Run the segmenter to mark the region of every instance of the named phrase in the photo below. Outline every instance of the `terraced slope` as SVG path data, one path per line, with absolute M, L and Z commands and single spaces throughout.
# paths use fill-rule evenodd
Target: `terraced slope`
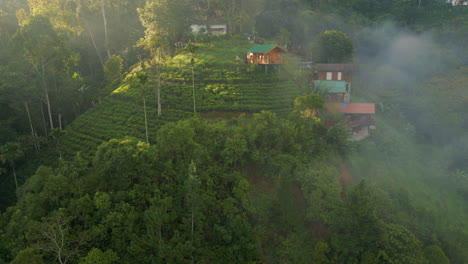
M 294 72 L 288 73 L 287 69 L 280 72 L 271 71 L 267 74 L 260 70 L 247 70 L 245 65 L 239 65 L 235 58 L 243 54 L 251 45 L 247 41 L 235 40 L 226 40 L 205 44 L 199 44 L 199 49 L 195 56 L 197 62 L 194 69 L 197 111 L 206 113 L 210 112 L 237 113 L 241 112 L 252 113 L 268 110 L 284 116 L 291 111 L 294 98 L 306 93 L 307 88 L 296 84 L 292 76 Z M 84 157 L 90 158 L 99 144 L 112 138 L 119 138 L 130 136 L 145 140 L 145 130 L 142 97 L 139 89 L 124 81 L 119 87 L 98 104 L 82 115 L 66 128 L 66 132 L 61 142 L 60 150 L 65 157 L 71 157 L 78 151 L 82 152 Z M 157 106 L 153 88 L 157 86 L 154 78 L 150 78 L 150 86 L 146 96 L 148 124 L 150 141 L 154 140 L 158 128 L 168 122 L 176 121 L 193 116 L 192 75 L 189 55 L 182 50 L 178 55 L 171 59 L 161 77 L 162 81 L 161 95 L 162 115 L 157 117 Z M 142 69 L 137 67 L 132 71 L 132 75 Z

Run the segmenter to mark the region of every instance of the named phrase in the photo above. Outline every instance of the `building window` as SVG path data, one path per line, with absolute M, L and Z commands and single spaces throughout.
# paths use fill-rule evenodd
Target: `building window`
M 342 80 L 342 72 L 338 72 L 337 80 Z
M 327 72 L 326 75 L 326 80 L 332 80 L 332 72 Z

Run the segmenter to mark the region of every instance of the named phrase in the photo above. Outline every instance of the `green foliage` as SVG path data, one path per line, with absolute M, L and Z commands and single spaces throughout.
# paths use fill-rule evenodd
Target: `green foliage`
M 108 251 L 103 252 L 99 249 L 95 248 L 92 248 L 89 252 L 87 256 L 81 261 L 80 260 L 80 264 L 108 264 L 117 263 L 115 262 L 119 260 L 119 258 L 116 253 L 111 250 L 106 250 Z
M 120 56 L 114 55 L 112 55 L 106 62 L 104 66 L 104 72 L 105 78 L 108 82 L 112 82 L 116 81 L 119 82 L 122 78 L 123 64 L 123 60 Z
M 413 233 L 404 227 L 400 225 L 394 224 L 385 224 L 385 229 L 383 241 L 384 257 L 390 263 L 415 263 L 419 264 L 428 263 L 423 253 L 422 247 L 422 243 L 415 237 Z
M 107 190 L 127 190 L 131 182 L 140 182 L 146 180 L 149 162 L 153 159 L 150 154 L 150 150 L 148 145 L 131 138 L 127 138 L 122 140 L 118 140 L 114 139 L 99 146 L 93 161 L 93 166 L 98 170 L 95 178 L 98 189 Z
M 344 206 L 340 209 L 335 211 L 335 215 L 332 219 L 330 226 L 330 230 L 332 234 L 331 241 L 332 247 L 337 251 L 339 259 L 344 260 L 350 263 L 359 263 L 368 259 L 372 259 L 376 262 L 379 252 L 379 243 L 383 240 L 384 230 L 382 225 L 375 213 L 375 207 L 373 195 L 371 191 L 364 181 L 362 181 L 352 189 L 347 196 Z
M 333 167 L 323 166 L 319 168 L 308 168 L 297 176 L 301 184 L 301 188 L 304 194 L 304 199 L 307 203 L 306 215 L 306 219 L 328 223 L 332 220 L 332 214 L 340 204 L 340 192 L 341 190 L 337 180 L 338 173 Z
M 15 169 L 16 165 L 15 164 L 20 158 L 24 156 L 24 153 L 18 143 L 11 142 L 7 142 L 4 146 L 0 146 L 0 161 L 3 163 L 8 163 L 10 167 L 13 171 L 13 173 L 15 184 L 16 190 L 18 187 L 18 183 Z
M 426 259 L 427 259 L 429 264 L 450 264 L 450 260 L 447 257 L 442 249 L 438 246 L 434 245 L 431 245 L 424 248 L 424 255 Z
M 315 245 L 313 250 L 312 257 L 312 263 L 315 264 L 328 264 L 332 263 L 327 256 L 331 250 L 329 246 L 326 242 L 322 241 L 318 241 Z
M 21 149 L 20 145 L 17 143 L 11 142 L 9 142 L 0 147 L 0 161 L 2 161 L 2 163 L 8 163 L 13 167 L 14 167 L 14 163 L 19 159 L 24 156 L 24 152 Z
M 328 30 L 317 36 L 313 43 L 312 50 L 312 55 L 316 62 L 325 63 L 344 63 L 353 61 L 354 51 L 354 47 L 353 42 L 345 33 L 338 31 L 332 30 Z
M 21 264 L 25 263 L 38 264 L 44 264 L 44 261 L 43 261 L 41 256 L 36 254 L 34 249 L 32 248 L 26 248 L 26 249 L 19 251 L 15 258 L 9 263 L 12 264 Z
M 146 28 L 144 40 L 141 41 L 147 45 L 149 43 L 153 43 L 152 39 L 156 38 L 160 40 L 163 39 L 169 43 L 167 46 L 171 54 L 174 50 L 176 42 L 185 41 L 190 29 L 190 19 L 179 19 L 183 17 L 187 18 L 191 17 L 191 10 L 189 1 L 185 0 L 177 0 L 173 1 L 165 0 L 159 0 L 157 1 L 146 1 L 145 7 L 138 10 L 142 24 Z
M 323 107 L 324 103 L 323 97 L 322 99 L 320 95 L 314 94 L 311 94 L 299 97 L 294 100 L 294 104 L 297 109 L 301 111 L 307 110 L 308 109 L 317 108 L 319 109 Z
M 314 257 L 310 256 L 313 254 L 310 249 L 311 247 L 310 238 L 307 237 L 307 232 L 291 232 L 287 238 L 282 242 L 282 250 L 280 251 L 280 255 L 282 263 L 292 263 L 290 264 L 308 263 Z
M 252 44 L 243 36 L 198 37 L 196 61 L 192 52 L 181 48 L 188 39 L 190 21 L 224 17 L 229 31 L 264 36 L 289 45 L 292 53 L 308 57 L 310 39 L 318 35 L 312 54 L 324 62 L 347 62 L 352 60 L 354 49 L 349 37 L 338 31 L 318 34 L 329 28 L 346 31 L 363 50 L 360 26 L 391 19 L 421 31 L 432 26 L 440 44 L 450 43 L 452 35 L 461 36 L 451 44 L 462 47 L 465 42 L 464 11 L 435 1 L 379 1 L 370 0 L 336 1 L 232 1 L 103 0 L 93 1 L 0 1 L 0 129 L 1 145 L 13 141 L 21 142 L 21 150 L 26 156 L 19 182 L 29 177 L 24 185 L 18 188 L 16 205 L 3 212 L 0 221 L 0 262 L 25 263 L 154 263 L 424 263 L 424 258 L 435 263 L 465 263 L 467 257 L 463 247 L 467 241 L 465 200 L 467 196 L 464 125 L 466 70 L 462 68 L 419 87 L 403 78 L 381 79 L 372 84 L 352 85 L 365 96 L 372 93 L 383 108 L 376 121 L 378 129 L 352 153 L 347 131 L 338 126 L 327 128 L 319 121 L 288 114 L 293 110 L 319 109 L 324 102 L 316 95 L 302 96 L 310 92 L 305 76 L 297 73 L 296 62 L 290 62 L 278 72 L 264 73 L 244 64 L 245 52 Z M 402 67 L 431 69 L 424 79 L 464 61 L 465 51 L 455 56 L 439 47 L 432 47 L 430 55 L 420 52 L 407 53 L 407 59 L 417 62 Z M 338 180 L 337 157 L 349 155 L 353 176 L 365 178 L 369 185 L 361 183 L 345 196 L 347 186 Z M 255 113 L 252 118 L 220 120 L 198 118 L 172 123 L 189 117 L 193 98 L 201 115 L 235 116 L 242 112 Z M 163 116 L 156 115 L 156 101 L 149 92 L 156 76 L 161 78 Z M 9 155 L 2 146 L 3 178 L 10 168 L 14 173 L 16 162 L 23 154 Z M 398 64 L 375 69 L 379 76 L 404 72 Z M 130 70 L 130 77 L 119 84 L 123 73 L 138 59 L 140 63 Z M 446 59 L 441 63 L 425 64 L 421 56 Z M 51 107 L 50 125 L 41 117 L 49 102 Z M 48 125 L 56 126 L 59 120 L 67 127 L 62 134 L 58 128 L 48 132 Z M 141 114 L 141 98 L 147 103 L 147 121 Z M 422 94 L 437 98 L 437 108 L 432 100 L 427 100 Z M 32 151 L 41 151 L 31 163 Z M 101 90 L 104 77 L 110 85 Z M 418 237 L 427 244 L 438 244 L 424 248 Z M 63 235 L 63 244 L 56 240 L 57 234 Z M 40 163 L 54 166 L 35 169 Z M 323 116 L 313 111 L 304 116 Z M 49 147 L 44 138 L 51 134 Z M 132 45 L 143 36 L 138 46 Z

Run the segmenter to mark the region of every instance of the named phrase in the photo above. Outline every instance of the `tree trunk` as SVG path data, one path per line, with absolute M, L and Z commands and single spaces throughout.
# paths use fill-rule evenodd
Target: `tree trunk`
M 193 245 L 194 229 L 194 210 L 192 207 L 191 222 L 191 244 Z
M 75 116 L 75 120 L 78 116 L 78 112 L 77 107 L 74 103 L 73 105 L 73 109 Z
M 101 0 L 101 6 L 103 19 L 104 27 L 105 41 L 105 45 L 107 52 L 108 58 L 110 58 L 111 57 L 109 48 L 108 43 L 107 23 L 107 20 L 105 10 L 105 5 L 104 0 Z
M 65 260 L 62 260 L 62 250 L 64 246 L 64 235 L 63 231 L 60 226 L 59 228 L 60 234 L 60 245 L 57 245 L 58 249 L 58 258 L 60 263 L 63 264 L 66 262 L 66 258 Z
M 16 189 L 18 189 L 17 177 L 16 174 L 15 167 L 13 163 L 11 163 L 11 166 L 13 170 L 13 172 L 15 183 Z
M 54 129 L 52 115 L 51 110 L 50 99 L 49 97 L 47 84 L 45 80 L 45 68 L 44 61 L 43 57 L 41 57 L 42 71 L 42 79 L 45 92 L 45 98 L 47 105 L 49 118 L 51 129 Z
M 192 80 L 193 96 L 193 107 L 194 113 L 196 113 L 196 109 L 195 94 L 195 89 L 194 74 L 194 68 L 192 64 Z
M 242 9 L 243 11 L 242 5 L 242 1 L 243 0 L 239 1 L 239 6 L 240 4 L 239 11 L 239 33 L 241 34 L 243 33 L 242 28 L 243 15 L 242 12 L 243 12 Z
M 48 93 L 48 89 L 46 87 L 45 92 L 45 94 L 47 106 L 49 118 L 50 124 L 51 129 L 54 129 L 52 116 L 51 107 L 50 101 Z
M 41 55 L 41 70 L 40 72 L 37 66 L 38 65 L 33 64 L 38 75 L 41 77 L 44 91 L 44 98 L 47 105 L 49 118 L 50 122 L 51 129 L 54 129 L 52 116 L 51 109 L 50 100 L 48 92 L 48 87 L 45 78 L 45 68 L 44 59 Z M 47 132 L 46 135 L 47 137 Z
M 146 143 L 149 144 L 148 130 L 147 121 L 146 106 L 146 101 L 144 97 L 143 97 L 144 113 L 145 123 L 146 139 Z
M 28 108 L 28 104 L 29 103 L 25 102 L 24 103 L 27 113 L 29 122 L 31 130 L 32 137 L 36 151 L 37 153 L 39 150 L 37 144 L 34 130 L 31 117 L 30 115 L 29 106 Z
M 161 105 L 160 100 L 161 84 L 161 80 L 160 73 L 159 71 L 158 77 L 158 81 L 157 98 L 157 104 L 158 116 L 161 116 Z
M 96 51 L 102 66 L 103 68 L 104 66 L 104 64 L 100 53 L 98 49 L 93 36 L 90 30 L 88 30 L 89 33 L 94 47 Z
M 62 121 L 61 120 L 62 116 L 61 109 L 59 109 L 58 120 L 59 118 L 58 122 L 59 120 L 59 127 L 61 133 L 63 129 L 62 128 Z
M 42 101 L 40 101 L 41 110 L 43 125 L 45 134 L 43 135 L 47 136 L 48 132 L 47 134 L 47 128 L 46 124 L 44 111 Z
M 194 211 L 192 207 L 191 222 L 191 247 L 193 247 L 194 230 Z M 194 260 L 193 253 L 191 254 L 192 264 L 194 263 Z

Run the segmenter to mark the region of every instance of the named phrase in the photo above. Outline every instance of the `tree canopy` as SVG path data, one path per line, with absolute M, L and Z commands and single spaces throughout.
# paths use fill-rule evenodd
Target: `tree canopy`
M 353 41 L 343 32 L 332 30 L 327 30 L 317 36 L 312 45 L 312 56 L 316 62 L 325 63 L 342 63 L 351 62 L 353 58 L 355 50 L 354 48 Z

